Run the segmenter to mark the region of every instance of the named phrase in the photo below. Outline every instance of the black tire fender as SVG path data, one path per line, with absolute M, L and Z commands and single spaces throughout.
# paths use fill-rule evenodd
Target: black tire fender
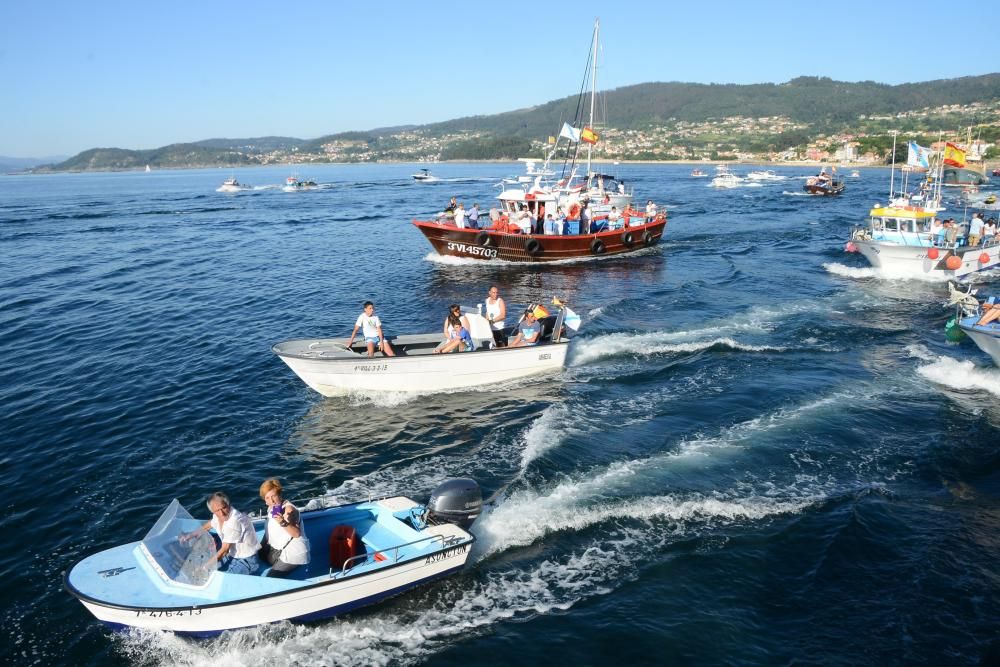
M 605 245 L 601 239 L 596 238 L 592 240 L 590 246 L 591 252 L 598 255 L 603 254 L 606 250 Z
M 478 233 L 475 238 L 475 243 L 478 245 L 487 247 L 491 245 L 492 241 L 492 237 L 487 231 L 483 230 Z
M 648 246 L 654 242 L 654 237 L 652 233 L 647 229 L 643 234 L 642 239 L 644 244 Z
M 623 244 L 627 247 L 632 247 L 634 243 L 634 239 L 633 235 L 631 231 L 625 231 L 621 236 L 621 240 Z
M 534 238 L 529 238 L 525 243 L 525 250 L 528 254 L 533 255 L 537 255 L 543 252 L 543 248 L 541 244 L 538 240 Z

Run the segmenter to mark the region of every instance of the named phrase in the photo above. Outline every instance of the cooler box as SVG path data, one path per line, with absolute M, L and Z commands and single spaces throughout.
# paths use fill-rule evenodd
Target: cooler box
M 564 230 L 564 235 L 579 235 L 580 224 L 579 220 L 566 220 L 564 224 L 565 225 Z

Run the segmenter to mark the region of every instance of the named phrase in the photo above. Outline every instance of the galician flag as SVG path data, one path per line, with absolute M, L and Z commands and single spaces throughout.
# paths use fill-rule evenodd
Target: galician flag
M 563 324 L 574 331 L 578 331 L 582 321 L 579 315 L 567 307 L 563 306 L 564 316 Z
M 567 123 L 564 123 L 559 136 L 564 137 L 573 142 L 579 142 L 581 137 L 579 130 L 571 126 Z
M 966 164 L 966 152 L 955 145 L 947 141 L 942 159 L 945 164 L 960 168 L 964 168 Z
M 920 146 L 915 141 L 910 141 L 908 147 L 908 152 L 907 165 L 915 167 L 929 168 L 929 159 L 930 149 Z

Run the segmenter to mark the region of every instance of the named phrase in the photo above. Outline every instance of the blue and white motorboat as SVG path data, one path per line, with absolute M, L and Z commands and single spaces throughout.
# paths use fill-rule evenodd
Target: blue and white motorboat
M 310 562 L 295 569 L 287 578 L 268 578 L 264 569 L 252 575 L 230 573 L 218 570 L 215 538 L 175 498 L 142 540 L 107 549 L 78 561 L 64 576 L 64 586 L 99 620 L 116 629 L 138 628 L 207 637 L 229 630 L 283 621 L 301 622 L 336 616 L 459 571 L 467 561 L 475 537 L 467 531 L 481 511 L 482 493 L 472 479 L 451 479 L 438 486 L 425 506 L 406 497 L 396 496 L 332 507 L 313 500 L 301 510 L 302 525 L 310 543 Z M 265 517 L 253 520 L 259 535 L 263 535 Z M 195 531 L 201 531 L 192 540 L 179 538 Z
M 955 322 L 961 331 L 968 335 L 979 348 L 988 354 L 996 365 L 1000 366 L 1000 320 L 994 320 L 981 325 L 977 324 L 986 310 L 984 307 L 987 303 L 989 309 L 1000 308 L 1000 300 L 996 297 L 989 297 L 981 303 L 973 296 L 976 291 L 960 292 L 949 285 L 952 296 L 952 303 L 957 303 L 957 310 Z

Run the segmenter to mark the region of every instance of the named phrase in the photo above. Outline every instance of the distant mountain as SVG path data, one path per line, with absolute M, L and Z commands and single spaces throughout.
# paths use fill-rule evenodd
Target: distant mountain
M 8 173 L 21 171 L 44 164 L 50 164 L 66 160 L 68 156 L 54 156 L 35 158 L 23 158 L 4 156 L 0 156 L 0 173 Z
M 672 82 L 645 83 L 602 92 L 602 107 L 609 109 L 606 125 L 622 130 L 641 130 L 682 122 L 698 123 L 734 117 L 755 118 L 783 116 L 809 128 L 780 137 L 785 145 L 803 144 L 812 134 L 854 130 L 861 125 L 876 130 L 872 123 L 860 123 L 861 118 L 876 116 L 887 120 L 900 113 L 953 105 L 967 105 L 979 102 L 995 104 L 1000 98 L 1000 73 L 978 76 L 895 85 L 872 82 L 841 82 L 823 77 L 799 77 L 782 84 L 703 84 Z M 407 149 L 407 133 L 448 139 L 435 148 L 442 159 L 479 159 L 523 155 L 530 142 L 553 134 L 563 121 L 573 121 L 579 105 L 575 95 L 532 107 L 493 115 L 467 117 L 419 126 L 411 125 L 338 133 L 311 140 L 282 137 L 207 140 L 138 151 L 110 148 L 94 148 L 62 162 L 38 169 L 42 171 L 139 169 L 147 164 L 157 167 L 235 166 L 290 162 L 301 158 L 317 161 L 422 159 Z M 957 118 L 939 117 L 922 130 L 958 130 Z

